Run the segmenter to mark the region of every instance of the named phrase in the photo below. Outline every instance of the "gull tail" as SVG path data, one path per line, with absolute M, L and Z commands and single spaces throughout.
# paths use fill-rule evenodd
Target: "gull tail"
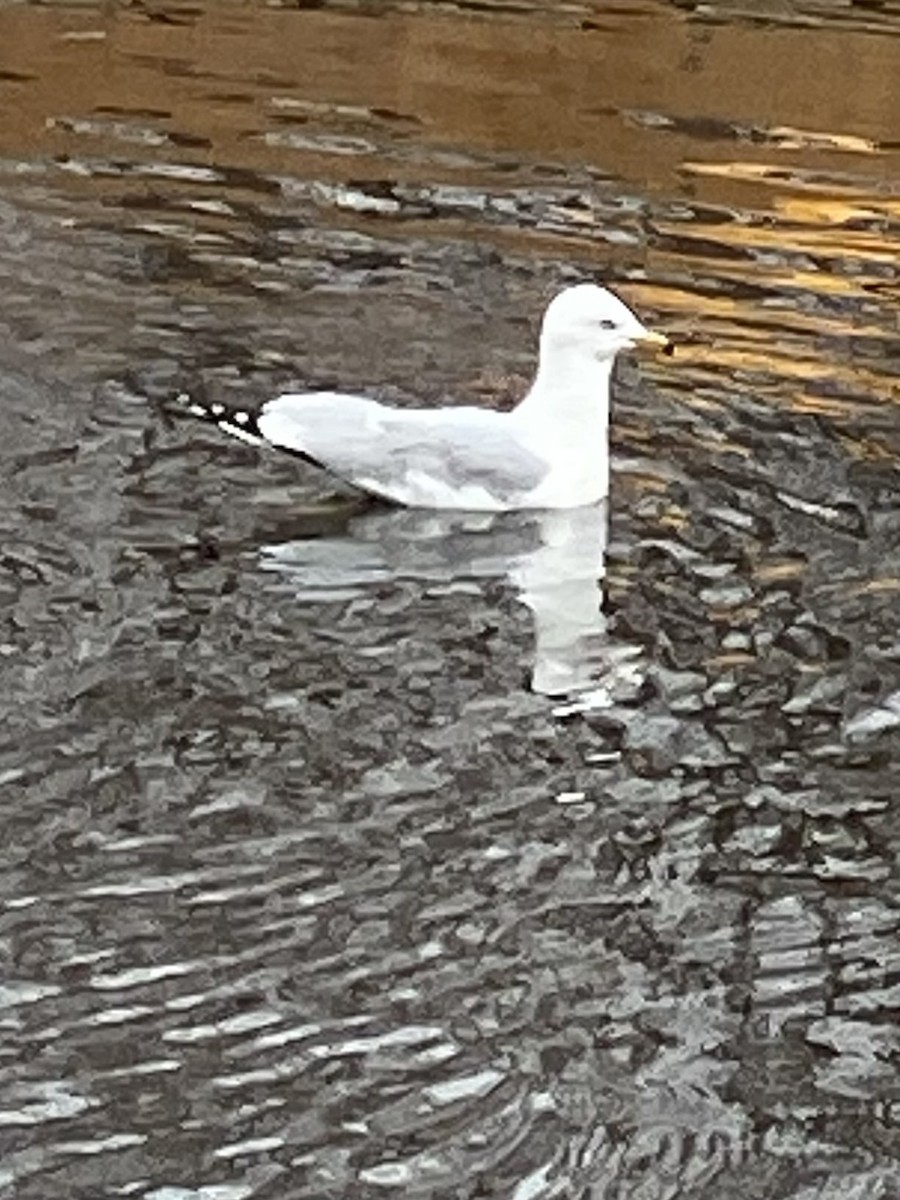
M 273 442 L 261 432 L 258 422 L 259 413 L 234 405 L 209 401 L 187 392 L 181 392 L 174 398 L 174 402 L 182 413 L 214 425 L 235 438 L 253 446 L 268 446 L 299 459 L 317 468 L 333 473 L 327 465 L 314 456 L 299 448 Z
M 231 435 L 249 444 L 257 446 L 267 442 L 258 428 L 257 416 L 254 412 L 237 406 L 227 405 L 220 402 L 210 402 L 185 392 L 181 392 L 175 398 L 175 402 L 183 412 L 220 428 Z

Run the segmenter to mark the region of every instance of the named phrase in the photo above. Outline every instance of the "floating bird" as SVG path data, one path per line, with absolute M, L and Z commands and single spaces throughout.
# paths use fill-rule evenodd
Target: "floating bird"
M 247 442 L 267 444 L 293 453 L 379 499 L 414 508 L 496 511 L 573 508 L 595 503 L 607 495 L 609 482 L 608 434 L 611 372 L 617 354 L 644 342 L 671 354 L 672 345 L 665 335 L 648 330 L 618 297 L 597 285 L 586 283 L 564 289 L 548 304 L 542 323 L 537 371 L 528 393 L 510 413 L 472 407 L 397 408 L 357 395 L 334 392 L 284 393 L 267 402 L 256 412 L 179 396 L 187 410 Z

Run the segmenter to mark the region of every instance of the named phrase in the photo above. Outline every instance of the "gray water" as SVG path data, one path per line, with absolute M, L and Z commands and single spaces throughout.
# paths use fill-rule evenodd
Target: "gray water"
M 25 1200 L 405 1197 L 612 1200 L 889 1200 L 900 1195 L 898 824 L 900 453 L 900 6 L 893 3 L 418 3 L 207 3 L 0 5 L 0 306 L 2 682 L 0 905 L 0 1192 Z M 598 277 L 680 342 L 675 358 L 625 363 L 617 370 L 609 510 L 491 517 L 360 509 L 312 469 L 178 418 L 167 401 L 180 386 L 251 405 L 285 386 L 340 386 L 398 402 L 508 404 L 528 379 L 540 310 L 556 286 Z

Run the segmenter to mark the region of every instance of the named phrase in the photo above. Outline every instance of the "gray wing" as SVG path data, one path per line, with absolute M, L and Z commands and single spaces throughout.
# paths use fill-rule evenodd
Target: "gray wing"
M 404 504 L 431 507 L 505 507 L 518 502 L 538 485 L 548 472 L 548 464 L 518 439 L 516 427 L 508 415 L 469 407 L 431 410 L 390 408 L 368 399 L 336 393 L 315 393 L 307 395 L 284 395 L 266 404 L 258 418 L 258 430 L 271 444 L 300 452 L 366 490 Z

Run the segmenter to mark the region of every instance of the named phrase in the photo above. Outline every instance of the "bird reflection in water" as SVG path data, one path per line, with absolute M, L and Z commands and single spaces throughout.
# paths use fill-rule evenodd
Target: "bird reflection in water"
M 390 580 L 417 581 L 429 589 L 458 582 L 481 583 L 506 580 L 534 618 L 534 648 L 530 687 L 539 694 L 568 698 L 582 706 L 601 707 L 609 703 L 618 682 L 635 683 L 634 650 L 610 646 L 601 602 L 607 537 L 607 504 L 603 503 L 576 509 L 498 514 L 375 509 L 349 516 L 336 535 L 334 516 L 329 515 L 326 536 L 318 536 L 314 527 L 305 538 L 263 546 L 262 566 L 280 575 L 300 600 L 332 600 L 358 597 Z

